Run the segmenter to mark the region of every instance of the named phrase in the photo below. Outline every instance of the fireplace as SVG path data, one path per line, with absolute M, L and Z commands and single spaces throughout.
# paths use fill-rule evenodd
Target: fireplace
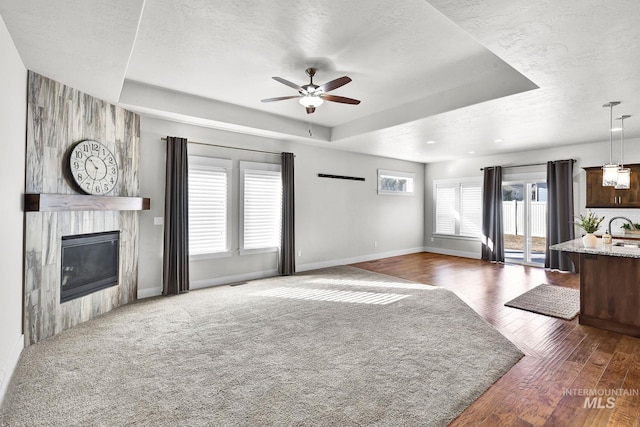
M 106 232 L 67 236 L 62 236 L 62 254 L 60 299 L 61 303 L 90 294 L 99 290 L 118 285 L 119 267 L 119 231 Z

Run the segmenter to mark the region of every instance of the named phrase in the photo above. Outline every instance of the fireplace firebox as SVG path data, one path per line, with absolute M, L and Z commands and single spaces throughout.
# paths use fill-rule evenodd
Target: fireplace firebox
M 106 232 L 68 236 L 62 236 L 62 253 L 60 301 L 61 303 L 90 294 L 99 290 L 118 285 L 119 267 L 119 230 Z

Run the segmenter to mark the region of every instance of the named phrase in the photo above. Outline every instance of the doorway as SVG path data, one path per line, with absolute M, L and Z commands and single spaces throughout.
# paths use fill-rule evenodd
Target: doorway
M 509 262 L 537 266 L 544 266 L 546 245 L 547 191 L 547 183 L 538 179 L 530 181 L 519 181 L 505 182 L 502 187 L 503 215 L 503 233 L 505 253 L 505 262 Z

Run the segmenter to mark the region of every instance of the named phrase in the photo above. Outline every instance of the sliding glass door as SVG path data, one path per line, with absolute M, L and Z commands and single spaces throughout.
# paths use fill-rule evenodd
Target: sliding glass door
M 505 252 L 505 261 L 533 265 L 544 265 L 546 238 L 547 186 L 545 181 L 536 180 L 534 181 L 516 181 L 503 183 L 503 229 Z

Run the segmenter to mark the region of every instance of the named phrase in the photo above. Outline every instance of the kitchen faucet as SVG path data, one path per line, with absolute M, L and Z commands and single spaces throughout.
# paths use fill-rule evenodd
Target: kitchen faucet
M 634 223 L 629 218 L 620 216 L 615 216 L 610 219 L 608 226 L 608 231 L 611 235 L 612 233 L 612 231 L 611 226 L 613 221 L 617 219 L 622 219 L 626 221 L 630 224 L 632 230 L 635 228 Z

